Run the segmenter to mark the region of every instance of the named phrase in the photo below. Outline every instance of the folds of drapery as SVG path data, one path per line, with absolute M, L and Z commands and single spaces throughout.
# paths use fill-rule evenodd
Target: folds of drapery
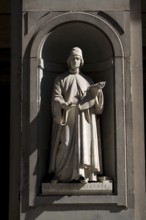
M 99 115 L 102 113 L 104 104 L 104 98 L 102 90 L 98 91 L 96 96 L 94 98 L 90 92 L 87 96 L 85 95 L 87 90 L 92 83 L 92 81 L 82 75 L 77 76 L 71 75 L 65 75 L 63 74 L 55 81 L 52 100 L 53 127 L 52 134 L 51 153 L 49 171 L 53 173 L 58 177 L 60 181 L 65 182 L 71 181 L 73 179 L 77 179 L 80 174 L 83 175 L 90 180 L 95 180 L 95 173 L 102 173 L 102 158 L 101 151 L 100 122 Z M 73 103 L 68 110 L 62 109 L 61 105 L 65 102 L 72 102 Z

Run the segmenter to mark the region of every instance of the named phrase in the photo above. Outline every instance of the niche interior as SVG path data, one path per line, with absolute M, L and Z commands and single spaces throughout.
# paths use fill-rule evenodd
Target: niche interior
M 92 25 L 85 22 L 76 22 L 68 22 L 58 26 L 53 29 L 46 34 L 43 39 L 38 54 L 38 94 L 40 102 L 39 101 L 38 141 L 38 176 L 37 185 L 39 194 L 42 181 L 48 181 L 46 175 L 47 177 L 49 163 L 50 149 L 52 125 L 51 102 L 51 98 L 54 80 L 57 75 L 62 73 L 68 69 L 67 64 L 67 58 L 72 47 L 78 46 L 83 50 L 84 64 L 82 72 L 88 75 L 93 79 L 95 83 L 101 81 L 106 81 L 106 85 L 103 91 L 105 100 L 104 110 L 101 116 L 101 127 L 102 149 L 103 171 L 103 175 L 111 177 L 113 179 L 114 187 L 114 193 L 116 194 L 117 173 L 116 166 L 116 148 L 115 125 L 116 127 L 115 118 L 115 57 L 112 44 L 108 36 L 100 29 Z

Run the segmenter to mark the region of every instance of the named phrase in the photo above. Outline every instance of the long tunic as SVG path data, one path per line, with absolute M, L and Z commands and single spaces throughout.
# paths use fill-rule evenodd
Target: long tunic
M 67 182 L 78 179 L 80 175 L 84 177 L 89 179 L 89 181 L 97 181 L 97 173 L 102 173 L 101 146 L 100 131 L 99 120 L 99 116 L 102 112 L 103 108 L 103 94 L 101 90 L 100 99 L 102 100 L 98 100 L 98 97 L 90 98 L 82 105 L 80 105 L 81 98 L 85 97 L 86 92 L 91 84 L 93 84 L 93 81 L 82 73 L 78 74 L 72 74 L 68 72 L 60 75 L 55 80 L 52 98 L 53 129 L 52 133 L 51 154 L 49 170 L 49 173 L 54 173 L 57 178 L 62 182 Z M 65 110 L 60 107 L 64 102 L 72 103 L 69 110 Z

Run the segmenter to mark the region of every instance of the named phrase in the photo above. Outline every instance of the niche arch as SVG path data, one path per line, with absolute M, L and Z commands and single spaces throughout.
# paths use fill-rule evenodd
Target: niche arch
M 41 27 L 41 29 L 35 37 L 30 54 L 31 65 L 35 66 L 34 70 L 37 70 L 37 76 L 35 71 L 30 72 L 30 87 L 34 88 L 36 83 L 36 93 L 30 91 L 30 100 L 37 100 L 36 104 L 37 108 L 36 114 L 39 114 L 38 123 L 36 124 L 39 136 L 38 141 L 38 156 L 36 153 L 36 161 L 39 160 L 38 170 L 37 193 L 39 192 L 40 185 L 47 170 L 47 162 L 46 164 L 48 150 L 50 134 L 47 134 L 51 129 L 48 124 L 51 124 L 51 112 L 49 104 L 45 104 L 50 102 L 53 81 L 57 74 L 64 72 L 67 68 L 66 63 L 66 59 L 70 50 L 74 46 L 82 47 L 85 61 L 83 72 L 90 75 L 95 82 L 102 80 L 107 81 L 105 92 L 105 110 L 102 119 L 103 143 L 104 147 L 103 151 L 103 155 L 105 175 L 113 177 L 115 189 L 113 193 L 117 196 L 117 203 L 125 204 L 126 200 L 126 193 L 125 186 L 126 179 L 125 166 L 126 156 L 125 152 L 126 148 L 125 135 L 125 112 L 124 105 L 125 101 L 124 78 L 124 49 L 118 32 L 113 28 L 111 24 L 99 16 L 92 15 L 88 13 L 72 12 L 59 15 L 51 19 Z M 122 157 L 123 163 L 121 164 L 120 162 Z M 34 73 L 36 76 L 36 80 L 31 80 L 35 78 Z M 47 82 L 51 83 L 49 87 Z M 31 121 L 31 114 L 30 112 L 30 123 Z M 78 29 L 78 33 L 74 31 Z

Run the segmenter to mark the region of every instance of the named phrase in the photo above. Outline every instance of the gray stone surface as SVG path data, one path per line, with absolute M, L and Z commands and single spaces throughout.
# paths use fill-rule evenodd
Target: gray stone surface
M 23 43 L 23 48 L 25 51 L 25 46 L 27 45 L 31 38 L 35 33 L 38 29 L 44 28 L 44 25 L 49 27 L 48 28 L 48 32 L 51 27 L 52 27 L 53 23 L 50 26 L 50 20 L 54 19 L 54 21 L 58 22 L 56 18 L 60 19 L 61 23 L 59 24 L 63 24 L 63 22 L 70 22 L 69 16 L 63 12 L 59 12 L 35 11 L 27 11 L 29 12 L 24 12 L 23 17 L 24 34 Z M 129 15 L 130 17 L 129 11 L 120 11 L 115 10 L 113 11 L 109 10 L 107 11 L 90 13 L 94 16 L 99 16 L 99 18 L 103 19 L 110 25 L 114 28 L 120 33 L 123 44 L 125 56 L 129 56 L 130 54 L 129 46 L 130 44 L 130 28 Z M 75 17 L 77 21 L 88 22 L 88 19 L 85 19 L 82 14 L 83 19 L 81 19 L 81 12 L 78 17 L 78 12 L 75 16 Z M 95 34 L 90 36 L 94 37 L 93 35 L 97 42 L 98 38 L 95 32 Z M 88 32 L 84 36 L 88 37 L 86 36 L 93 30 L 88 30 Z M 69 30 L 68 35 L 69 33 L 70 35 L 73 30 L 72 26 L 71 29 L 71 33 Z M 60 34 L 60 41 L 61 39 L 62 33 L 57 33 Z M 101 34 L 102 33 L 99 33 L 99 38 Z M 78 30 L 80 30 L 80 27 L 78 27 Z M 105 41 L 101 44 L 105 45 L 104 43 Z M 103 39 L 104 41 L 104 35 L 103 37 L 102 35 Z M 84 41 L 83 36 L 82 39 Z M 62 45 L 61 43 L 59 47 Z M 71 20 L 74 21 L 74 20 L 75 19 Z M 60 29 L 56 30 L 59 31 L 59 30 Z M 58 16 L 60 15 L 61 17 Z
M 21 6 L 19 0 L 13 0 L 13 34 L 13 52 L 11 99 L 12 104 L 11 113 L 12 117 L 11 126 L 10 173 L 10 199 L 9 220 L 44 220 L 48 219 L 59 220 L 70 219 L 83 220 L 108 220 L 145 220 L 145 189 L 144 166 L 144 160 L 143 95 L 143 87 L 141 56 L 141 26 L 139 0 L 131 0 L 130 17 L 129 16 L 129 7 L 129 1 L 87 1 L 80 1 L 75 5 L 76 1 L 72 1 L 71 5 L 69 1 L 62 1 L 63 5 L 59 5 L 60 1 L 29 1 L 27 0 L 23 2 L 23 10 L 38 10 L 39 13 L 33 11 L 28 17 L 28 29 L 27 26 L 27 18 L 23 24 L 23 31 L 26 27 L 26 32 L 23 32 L 23 40 L 22 46 L 24 51 L 25 59 L 21 61 L 21 24 L 17 22 L 21 20 Z M 118 83 L 115 90 L 108 90 L 114 98 L 117 94 L 117 108 L 116 112 L 113 116 L 117 121 L 112 124 L 114 130 L 114 125 L 119 136 L 110 141 L 110 134 L 106 140 L 106 145 L 105 152 L 108 159 L 108 163 L 105 168 L 108 173 L 116 177 L 114 181 L 118 187 L 114 195 L 110 195 L 52 196 L 41 196 L 39 189 L 44 175 L 47 171 L 47 164 L 48 154 L 47 143 L 43 135 L 48 135 L 48 117 L 45 122 L 44 113 L 48 111 L 48 106 L 44 105 L 40 116 L 39 111 L 39 96 L 35 89 L 39 87 L 40 78 L 37 74 L 38 60 L 38 50 L 42 37 L 47 35 L 50 31 L 58 25 L 71 21 L 71 17 L 76 21 L 87 22 L 99 28 L 109 39 L 116 57 L 115 67 L 116 79 L 113 75 L 113 79 Z M 54 16 L 59 15 L 59 12 L 51 13 L 45 16 L 41 11 L 58 10 L 68 10 L 70 6 L 75 10 L 93 9 L 93 11 L 110 9 L 109 15 L 118 22 L 124 31 L 121 35 L 112 23 L 108 26 L 104 23 L 97 22 L 83 15 L 70 16 L 70 18 L 66 17 L 58 17 L 57 20 Z M 124 47 L 124 56 L 120 47 L 116 50 L 119 41 Z M 114 29 L 120 41 L 116 40 L 115 34 L 111 34 L 110 28 Z M 117 144 L 116 151 L 107 144 L 109 143 Z M 106 77 L 113 72 L 112 68 L 106 71 Z M 118 164 L 115 169 L 113 161 L 114 155 Z M 122 88 L 125 94 L 118 99 Z M 122 56 L 124 65 L 122 70 L 122 62 L 118 63 Z M 38 119 L 41 126 L 39 130 L 37 128 Z M 43 70 L 46 78 L 48 76 L 47 71 Z M 22 96 L 20 101 L 20 92 L 24 91 Z M 104 121 L 109 123 L 108 116 Z M 31 98 L 30 93 L 31 87 L 36 91 L 31 91 Z M 125 130 L 120 131 L 124 124 Z M 118 17 L 117 9 L 121 11 Z M 46 133 L 42 132 L 45 124 L 46 128 L 44 129 Z M 121 121 L 121 114 L 125 117 Z M 23 64 L 23 72 L 20 71 Z M 30 72 L 32 75 L 30 84 Z M 43 87 L 47 89 L 47 84 Z M 30 107 L 30 97 L 32 102 Z M 31 122 L 29 117 L 29 113 L 31 116 Z M 40 142 L 36 142 L 38 137 Z M 33 42 L 33 51 L 31 49 Z M 20 212 L 20 204 L 21 206 L 21 215 Z M 118 76 L 120 70 L 120 78 Z M 47 82 L 44 79 L 43 83 Z M 110 83 L 114 82 L 111 79 Z M 111 107 L 109 102 L 108 106 Z M 23 82 L 23 88 L 21 87 Z
M 74 205 L 69 211 L 69 208 L 67 206 L 64 210 L 61 206 L 59 209 L 60 210 L 55 210 L 52 208 L 51 207 L 51 211 L 48 211 L 47 205 L 45 210 L 42 209 L 42 207 L 38 209 L 37 207 L 35 210 L 28 211 L 27 215 L 25 214 L 24 213 L 21 220 L 45 220 L 49 218 L 49 219 L 58 220 L 58 219 L 63 220 L 68 220 L 68 219 L 72 220 L 76 219 L 77 220 L 101 220 L 105 220 L 109 219 L 114 220 L 120 219 L 121 220 L 134 220 L 132 209 L 127 210 L 129 211 L 117 209 L 115 207 L 115 211 L 112 209 L 108 209 L 107 207 L 103 207 L 91 206 L 93 207 L 92 209 L 90 205 L 83 207 L 84 206 Z M 105 211 L 101 209 L 106 209 L 106 211 Z
M 122 170 L 125 170 L 125 137 L 124 112 L 123 91 L 123 69 L 123 59 L 124 55 L 118 35 L 103 19 L 98 16 L 93 16 L 88 13 L 67 13 L 56 17 L 52 20 L 54 26 L 52 27 L 48 21 L 37 35 L 32 46 L 30 64 L 31 75 L 30 88 L 34 88 L 30 93 L 30 115 L 31 119 L 30 121 L 33 126 L 30 127 L 30 146 L 34 146 L 32 154 L 30 158 L 31 169 L 30 172 L 30 204 L 34 204 L 35 198 L 35 194 L 39 191 L 33 186 L 36 184 L 38 185 L 43 177 L 44 171 L 47 169 L 42 167 L 43 163 L 39 160 L 38 180 L 35 181 L 35 178 L 33 174 L 38 160 L 38 158 L 44 158 L 49 145 L 48 135 L 46 135 L 46 131 L 50 132 L 51 128 L 49 124 L 49 105 L 47 104 L 50 96 L 49 92 L 52 87 L 52 83 L 56 73 L 53 70 L 49 72 L 49 65 L 46 59 L 48 59 L 56 63 L 57 68 L 59 68 L 61 64 L 57 65 L 61 56 L 61 63 L 66 62 L 65 58 L 68 53 L 68 46 L 72 43 L 75 45 L 76 40 L 80 44 L 85 51 L 86 62 L 91 64 L 91 68 L 89 72 L 89 76 L 94 78 L 95 82 L 102 80 L 108 81 L 105 88 L 105 99 L 107 100 L 104 111 L 104 115 L 102 119 L 102 124 L 104 164 L 105 174 L 112 177 L 115 182 L 117 177 L 116 172 L 116 150 L 119 162 L 122 158 L 123 163 L 118 163 L 118 175 L 119 181 L 118 188 L 115 186 L 115 193 L 118 189 L 119 198 L 116 199 L 116 203 L 126 205 L 126 187 L 125 183 L 126 179 L 126 173 Z M 77 23 L 62 25 L 49 34 L 47 32 L 57 25 L 61 23 L 60 17 L 65 21 L 70 21 L 76 19 L 80 22 Z M 112 41 L 115 56 L 117 57 L 114 61 L 116 75 L 115 80 L 116 84 L 115 85 L 113 79 L 113 64 L 109 61 L 112 60 L 112 48 L 110 45 L 108 38 Z M 117 102 L 115 111 L 114 107 L 114 88 L 116 86 L 116 98 Z M 86 21 L 89 23 L 96 25 L 97 29 L 83 23 L 82 25 L 81 21 Z M 69 27 L 74 30 L 78 29 L 77 33 L 73 39 L 71 38 L 74 33 L 72 30 L 70 35 Z M 117 122 L 120 125 L 114 133 L 115 127 L 115 113 Z M 107 39 L 98 29 L 99 26 L 108 36 Z M 37 140 L 38 133 L 39 129 L 41 131 L 41 135 Z M 42 128 L 47 123 L 47 129 Z M 46 39 L 42 45 L 42 38 Z M 44 104 L 41 106 L 41 98 Z M 62 48 L 61 39 L 64 43 Z M 38 70 L 36 78 L 36 70 L 38 67 Z M 86 42 L 91 42 L 88 46 Z M 41 74 L 44 78 L 39 78 Z M 120 179 L 120 172 L 122 172 L 122 175 Z M 42 66 L 40 69 L 37 65 Z M 71 41 L 75 38 L 75 42 Z M 48 112 L 44 110 L 48 108 Z M 106 199 L 104 199 L 104 203 L 106 203 Z M 107 60 L 109 56 L 111 59 Z M 42 129 L 39 128 L 41 124 Z M 105 64 L 109 66 L 104 66 Z M 87 68 L 85 72 L 89 69 Z
M 62 63 L 65 62 L 65 58 L 68 53 L 68 46 L 72 43 L 74 46 L 76 41 L 80 44 L 85 51 L 85 59 L 87 63 L 92 63 L 90 68 L 85 64 L 86 71 L 94 78 L 95 82 L 103 79 L 108 82 L 105 88 L 106 98 L 107 101 L 105 105 L 104 116 L 102 120 L 103 129 L 102 127 L 103 137 L 104 153 L 104 167 L 106 175 L 111 176 L 116 182 L 115 153 L 116 149 L 114 133 L 114 91 L 113 76 L 112 49 L 107 38 L 97 29 L 97 30 L 89 25 L 83 24 L 79 21 L 87 21 L 93 23 L 98 27 L 103 28 L 103 32 L 105 31 L 108 36 L 112 41 L 114 49 L 114 53 L 117 58 L 115 61 L 115 69 L 117 73 L 116 78 L 118 95 L 116 99 L 120 101 L 120 105 L 116 104 L 117 108 L 116 112 L 118 120 L 122 122 L 120 129 L 117 129 L 117 145 L 122 146 L 117 149 L 121 153 L 119 154 L 123 161 L 125 160 L 125 148 L 122 136 L 124 135 L 123 112 L 123 108 L 121 104 L 123 99 L 123 62 L 122 57 L 124 56 L 121 45 L 117 36 L 110 27 L 103 21 L 104 26 L 98 15 L 97 17 L 93 16 L 88 13 L 68 13 L 68 14 L 56 16 L 53 20 L 54 26 L 60 23 L 60 19 L 71 21 L 71 19 L 79 19 L 78 23 L 69 24 L 63 25 L 56 29 L 48 35 L 48 31 L 51 27 L 50 22 L 46 23 L 36 37 L 32 46 L 30 64 L 31 75 L 30 87 L 33 88 L 30 94 L 31 100 L 30 110 L 31 124 L 34 125 L 30 127 L 31 135 L 30 141 L 30 146 L 34 145 L 40 151 L 35 151 L 33 159 L 30 163 L 32 164 L 30 179 L 30 185 L 34 186 L 35 185 L 34 181 L 33 170 L 35 170 L 38 158 L 45 157 L 40 153 L 44 154 L 41 148 L 47 149 L 49 145 L 43 144 L 47 137 L 46 132 L 49 134 L 49 127 L 47 130 L 40 129 L 37 120 L 38 116 L 41 120 L 38 121 L 43 125 L 50 120 L 43 119 L 42 121 L 41 115 L 47 116 L 49 112 L 42 110 L 48 108 L 46 101 L 40 109 L 40 101 L 41 99 L 40 94 L 45 94 L 41 97 L 44 103 L 44 97 L 47 102 L 50 91 L 46 88 L 52 88 L 52 84 L 50 84 L 55 75 L 54 70 L 50 71 L 47 59 L 51 60 L 53 56 L 53 62 L 56 61 L 55 70 L 61 66 L 57 64 L 60 56 Z M 121 186 L 125 185 L 125 178 L 123 175 L 119 183 L 119 194 L 122 199 L 121 202 L 117 200 L 118 203 L 126 204 L 125 201 L 125 194 Z M 42 167 L 42 161 L 39 161 L 40 168 L 39 169 L 39 180 L 43 178 L 41 170 L 46 170 L 45 163 Z M 31 191 L 30 204 L 34 203 L 35 189 L 34 187 L 30 187 Z M 118 165 L 119 173 L 119 177 L 121 172 L 125 175 L 125 173 L 121 170 L 125 170 L 124 166 L 125 162 Z M 37 130 L 42 130 L 42 136 L 37 139 L 34 138 L 38 136 Z M 77 28 L 79 30 L 73 39 L 72 35 Z M 46 40 L 40 47 L 40 45 L 44 36 L 45 36 Z M 36 74 L 36 70 L 41 64 L 41 67 Z M 39 79 L 41 73 L 44 78 Z M 87 48 L 86 42 L 90 42 Z M 33 90 L 39 88 L 38 92 Z M 108 126 L 105 124 L 108 119 Z M 61 48 L 62 44 L 64 41 L 63 48 Z M 112 59 L 107 60 L 108 56 Z M 41 48 L 40 52 L 38 53 L 39 48 Z M 121 115 L 119 120 L 118 114 Z M 75 43 L 71 41 L 75 39 Z M 97 53 L 99 49 L 100 53 Z M 38 139 L 41 142 L 37 142 Z M 110 109 L 107 107 L 110 106 Z
M 112 194 L 113 190 L 113 186 L 112 182 L 106 181 L 108 182 L 100 183 L 101 182 L 93 183 L 84 184 L 78 183 L 42 183 L 42 195 L 98 195 L 102 194 L 104 195 L 108 194 Z
M 124 1 L 118 0 L 113 0 L 108 2 L 108 4 L 106 0 L 88 0 L 80 1 L 82 0 L 77 1 L 71 0 L 41 0 L 43 1 L 37 0 L 24 0 L 23 3 L 23 11 L 36 10 L 41 11 L 41 10 L 56 11 L 68 11 L 72 10 L 75 11 L 79 10 L 82 11 L 87 10 L 91 11 L 106 10 L 112 9 L 113 10 L 129 10 L 129 0 L 122 0 Z

